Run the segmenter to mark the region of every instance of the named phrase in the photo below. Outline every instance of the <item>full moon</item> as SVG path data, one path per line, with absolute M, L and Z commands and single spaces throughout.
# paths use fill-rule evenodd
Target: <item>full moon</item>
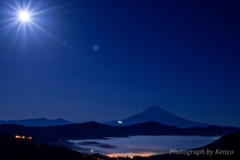
M 28 21 L 30 16 L 29 13 L 25 12 L 21 12 L 20 15 L 20 20 L 24 21 Z

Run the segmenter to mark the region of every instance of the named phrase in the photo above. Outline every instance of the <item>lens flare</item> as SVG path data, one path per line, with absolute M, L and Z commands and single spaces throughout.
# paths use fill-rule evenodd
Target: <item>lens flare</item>
M 1 4 L 0 6 L 1 14 L 1 25 L 0 32 L 1 32 L 0 36 L 0 40 L 8 39 L 10 38 L 12 39 L 10 48 L 11 52 L 16 52 L 16 50 L 22 49 L 25 54 L 22 55 L 27 55 L 28 53 L 30 39 L 32 40 L 36 40 L 40 43 L 31 43 L 35 45 L 40 45 L 45 50 L 47 49 L 47 45 L 51 42 L 56 42 L 65 48 L 69 45 L 66 43 L 65 45 L 54 35 L 49 30 L 53 27 L 47 23 L 50 21 L 47 15 L 51 15 L 54 13 L 52 11 L 58 10 L 74 3 L 63 4 L 58 6 L 53 7 L 44 1 L 38 1 L 30 0 L 24 1 L 12 0 L 14 1 L 3 0 L 3 4 L 1 0 L 0 0 Z M 45 43 L 42 39 L 49 40 L 49 43 Z M 18 43 L 24 45 L 15 45 Z M 71 45 L 68 50 L 72 49 Z M 49 17 L 53 18 L 53 16 L 49 16 Z M 20 46 L 22 48 L 16 48 Z M 12 35 L 14 36 L 7 36 Z

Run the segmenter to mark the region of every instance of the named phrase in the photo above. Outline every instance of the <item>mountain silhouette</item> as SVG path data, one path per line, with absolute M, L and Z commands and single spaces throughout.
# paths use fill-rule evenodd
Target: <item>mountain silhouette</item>
M 108 124 L 114 126 L 120 125 L 125 126 L 151 121 L 155 121 L 161 123 L 165 125 L 171 125 L 183 128 L 196 126 L 203 127 L 211 126 L 208 124 L 200 123 L 188 120 L 185 119 L 177 116 L 169 112 L 158 106 L 152 106 L 137 114 L 125 119 L 107 122 L 104 124 Z
M 108 137 L 124 137 L 142 135 L 192 135 L 213 136 L 227 134 L 232 133 L 239 132 L 239 129 L 234 127 L 222 127 L 214 126 L 202 127 L 198 127 L 180 128 L 173 126 L 169 126 L 153 121 L 146 122 L 128 126 L 111 126 L 107 124 L 101 124 L 93 121 L 91 122 L 79 123 L 64 125 L 44 127 L 28 127 L 19 125 L 11 124 L 0 124 L 0 132 L 1 132 L 13 135 L 23 135 L 27 137 L 32 137 L 32 140 L 38 140 L 38 138 L 48 138 L 50 141 L 58 139 L 96 139 Z
M 44 118 L 40 118 L 38 119 L 33 119 L 19 120 L 15 120 L 3 121 L 5 120 L 0 121 L 0 124 L 14 124 L 26 126 L 53 126 L 62 125 L 71 124 L 71 122 L 65 120 L 60 118 L 53 120 L 48 119 Z
M 30 140 L 20 139 L 15 139 L 13 135 L 10 135 L 3 133 L 0 132 L 0 154 L 1 152 L 0 159 L 3 160 L 94 160 L 94 158 L 84 156 L 84 155 L 79 152 L 71 150 L 67 148 L 59 146 L 51 146 L 49 145 L 36 143 Z
M 194 153 L 202 153 L 200 154 L 177 154 L 172 151 L 173 152 L 169 154 L 159 155 L 149 157 L 149 159 L 158 160 L 156 159 L 165 160 L 213 160 L 223 159 L 232 160 L 239 160 L 240 158 L 240 145 L 239 147 L 240 141 L 240 132 L 235 132 L 237 133 L 233 133 L 225 135 L 213 142 L 203 147 L 192 149 L 184 152 L 186 153 L 190 153 L 194 151 L 197 151 Z

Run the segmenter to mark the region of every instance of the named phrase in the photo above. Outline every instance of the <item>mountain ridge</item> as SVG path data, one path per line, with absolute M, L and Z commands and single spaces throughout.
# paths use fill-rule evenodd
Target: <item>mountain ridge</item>
M 17 120 L 13 120 L 3 121 L 5 120 L 0 121 L 0 124 L 13 124 L 27 126 L 53 126 L 60 125 L 71 124 L 72 122 L 67 121 L 61 118 L 54 119 L 52 120 L 44 118 L 36 118 L 38 119 L 33 119 Z
M 236 132 L 240 132 L 238 128 L 230 127 L 220 127 L 216 126 L 202 127 L 197 127 L 181 128 L 173 126 L 169 126 L 153 121 L 127 126 L 111 126 L 107 124 L 101 124 L 93 121 L 91 122 L 81 123 L 77 123 L 64 125 L 43 127 L 28 127 L 19 125 L 11 124 L 0 124 L 0 132 L 2 132 L 14 135 L 20 135 L 29 136 L 33 137 L 33 141 L 37 137 L 45 137 L 57 139 L 94 139 L 110 137 L 124 137 L 140 135 L 194 135 L 211 136 L 227 134 Z

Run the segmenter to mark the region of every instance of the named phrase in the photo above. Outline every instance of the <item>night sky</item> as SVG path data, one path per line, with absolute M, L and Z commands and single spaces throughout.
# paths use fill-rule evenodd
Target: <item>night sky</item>
M 152 105 L 157 105 L 176 115 L 187 119 L 205 123 L 225 125 L 239 126 L 240 119 L 240 4 L 238 0 L 153 0 L 46 0 L 22 1 L 0 0 L 0 120 L 39 118 L 43 117 L 51 119 L 62 118 L 67 120 L 94 121 L 106 121 L 126 118 Z M 30 20 L 26 22 L 21 22 L 18 17 L 19 9 L 24 10 L 29 7 Z

